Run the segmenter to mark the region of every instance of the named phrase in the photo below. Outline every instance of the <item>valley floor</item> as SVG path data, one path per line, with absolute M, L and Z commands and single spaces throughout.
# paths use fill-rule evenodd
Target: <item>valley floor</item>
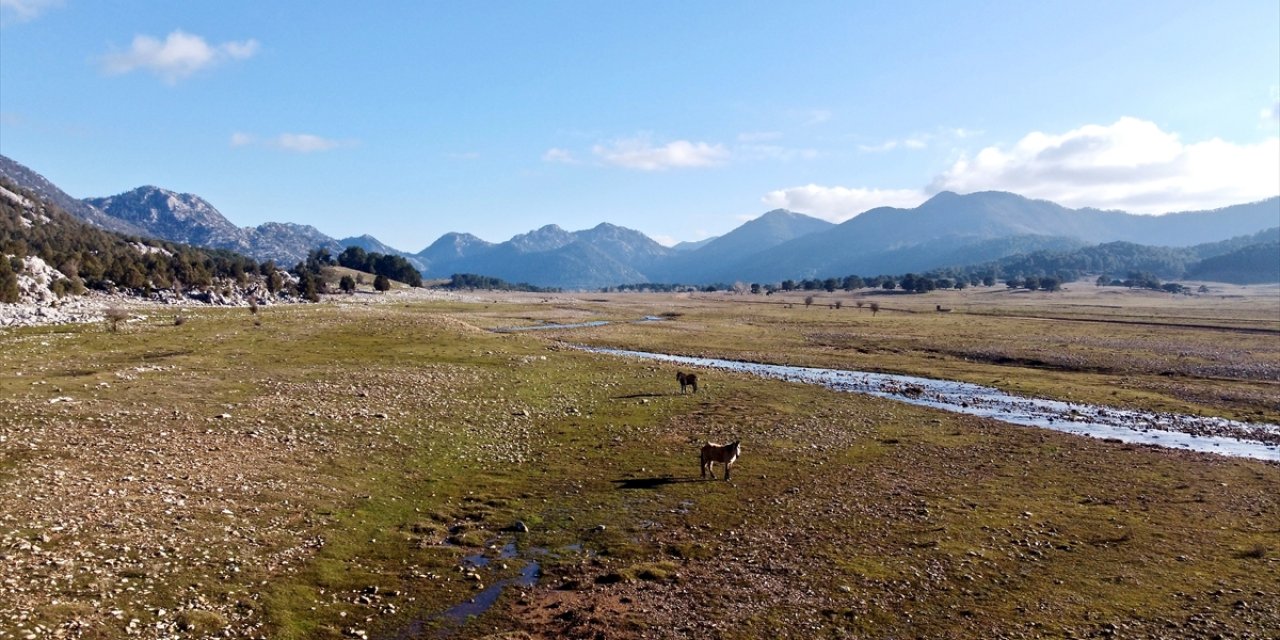
M 904 296 L 799 293 L 791 296 L 468 294 L 428 300 L 408 294 L 259 309 L 194 308 L 181 325 L 163 311 L 143 313 L 114 333 L 97 323 L 0 330 L 0 638 L 123 637 L 412 638 L 1276 637 L 1280 628 L 1280 464 L 1107 442 L 734 373 L 699 370 L 700 392 L 681 395 L 672 366 L 584 353 L 560 342 L 963 379 L 1026 394 L 1118 406 L 1280 423 L 1280 297 L 1273 288 L 1235 289 L 1199 299 L 1076 286 L 1063 295 L 984 291 Z M 699 479 L 697 454 L 702 442 L 742 439 L 744 452 L 729 481 Z M 502 334 L 491 328 L 595 321 L 600 327 Z

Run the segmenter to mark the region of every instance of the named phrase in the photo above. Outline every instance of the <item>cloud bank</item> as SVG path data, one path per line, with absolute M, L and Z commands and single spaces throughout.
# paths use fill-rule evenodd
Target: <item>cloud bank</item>
M 232 41 L 212 46 L 200 36 L 174 30 L 162 41 L 143 35 L 136 36 L 128 50 L 108 53 L 101 59 L 104 72 L 113 75 L 125 74 L 139 69 L 149 71 L 171 84 L 202 70 L 229 60 L 243 60 L 254 56 L 260 47 L 256 40 Z
M 955 191 L 1004 190 L 1073 207 L 1116 208 L 1136 213 L 1155 213 L 1212 208 L 1262 199 L 1280 193 L 1280 138 L 1273 137 L 1255 144 L 1233 144 L 1217 138 L 1187 144 L 1177 134 L 1161 130 L 1155 123 L 1127 116 L 1110 125 L 1088 125 L 1057 135 L 1033 131 L 1010 148 L 986 147 L 971 158 L 963 157 L 934 179 L 928 191 Z
M 767 206 L 791 209 L 839 222 L 878 206 L 913 207 L 939 191 L 948 190 L 963 193 L 990 190 L 1008 191 L 1033 198 L 1050 200 L 1074 208 L 1091 207 L 1149 214 L 1213 208 L 1259 200 L 1280 194 L 1280 138 L 1272 137 L 1253 144 L 1234 144 L 1217 138 L 1191 143 L 1183 142 L 1178 134 L 1161 130 L 1155 123 L 1126 116 L 1109 125 L 1088 125 L 1059 134 L 1031 132 L 1010 147 L 988 146 L 971 156 L 963 155 L 922 189 L 882 189 L 811 185 L 770 191 L 762 199 Z
M 882 206 L 909 208 L 917 206 L 928 198 L 922 190 L 902 189 L 850 188 L 837 186 L 808 185 L 771 191 L 762 198 L 763 202 L 771 208 L 781 208 L 804 213 L 835 222 L 842 222 L 870 209 Z

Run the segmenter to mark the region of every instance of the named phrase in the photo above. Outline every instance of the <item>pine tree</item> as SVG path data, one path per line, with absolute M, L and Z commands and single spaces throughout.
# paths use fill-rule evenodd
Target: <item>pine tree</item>
M 20 296 L 17 275 L 11 267 L 9 257 L 0 254 L 0 303 L 14 303 L 18 302 Z

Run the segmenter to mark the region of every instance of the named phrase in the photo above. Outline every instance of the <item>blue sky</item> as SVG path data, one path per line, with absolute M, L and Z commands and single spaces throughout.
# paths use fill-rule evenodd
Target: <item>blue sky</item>
M 1064 203 L 1154 213 L 1221 206 L 1280 194 L 1280 4 L 1272 0 L 1211 2 L 925 2 L 287 2 L 91 2 L 87 0 L 0 0 L 0 152 L 36 170 L 76 197 L 113 195 L 145 184 L 201 195 L 239 226 L 275 221 L 311 224 L 334 238 L 369 233 L 400 249 L 416 252 L 447 231 L 468 231 L 494 242 L 551 222 L 574 231 L 605 221 L 637 229 L 667 243 L 721 234 L 772 208 L 783 207 L 840 222 L 878 205 L 913 206 L 937 191 L 1007 190 Z

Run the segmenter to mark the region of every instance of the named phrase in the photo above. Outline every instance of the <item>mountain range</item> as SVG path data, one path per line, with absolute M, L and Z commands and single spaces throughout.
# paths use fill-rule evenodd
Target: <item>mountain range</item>
M 667 248 L 638 231 L 607 223 L 571 233 L 553 223 L 495 244 L 466 233 L 449 232 L 416 254 L 397 250 L 368 235 L 336 240 L 305 224 L 267 223 L 254 227 L 237 227 L 202 198 L 147 185 L 115 196 L 75 199 L 29 168 L 0 155 L 0 175 L 51 200 L 75 216 L 103 229 L 201 246 L 228 249 L 290 267 L 321 246 L 335 254 L 350 246 L 406 258 L 428 278 L 444 278 L 455 273 L 473 273 L 548 287 L 587 289 L 647 282 L 699 284 L 736 281 L 770 283 L 785 279 L 922 272 L 935 268 L 975 264 L 1039 250 L 1068 250 L 1099 243 L 1122 241 L 1146 245 L 1181 247 L 1246 235 L 1280 225 L 1280 197 L 1218 209 L 1151 216 L 1093 209 L 1074 209 L 1005 192 L 939 193 L 914 209 L 880 207 L 838 224 L 782 209 L 770 211 L 721 236 Z

